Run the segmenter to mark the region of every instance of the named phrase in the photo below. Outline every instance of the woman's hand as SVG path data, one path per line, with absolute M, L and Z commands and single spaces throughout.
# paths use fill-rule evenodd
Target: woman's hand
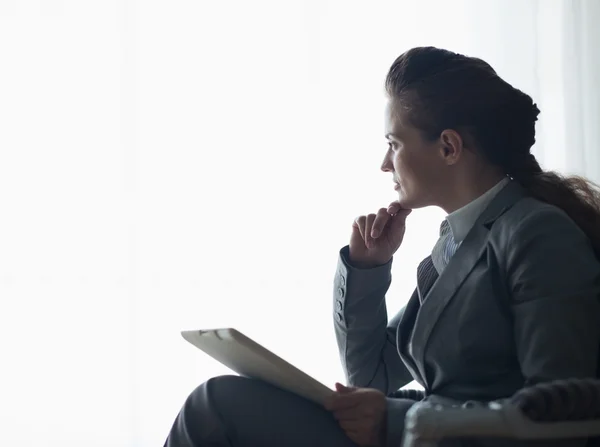
M 336 382 L 336 392 L 325 404 L 326 409 L 330 410 L 346 434 L 352 441 L 361 446 L 368 447 L 381 446 L 385 445 L 385 436 L 387 408 L 385 395 L 378 390 L 369 388 L 346 387 Z
M 388 262 L 401 245 L 405 231 L 405 220 L 412 210 L 402 208 L 397 201 L 391 203 L 388 208 L 381 208 L 377 213 L 358 217 L 353 223 L 349 251 L 350 262 L 360 268 L 369 268 L 384 264 Z

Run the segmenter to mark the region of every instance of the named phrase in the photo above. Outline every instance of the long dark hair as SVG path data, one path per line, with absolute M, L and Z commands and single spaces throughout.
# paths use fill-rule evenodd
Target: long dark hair
M 554 172 L 542 170 L 530 149 L 535 142 L 535 123 L 540 112 L 530 96 L 513 87 L 498 76 L 492 67 L 483 60 L 432 47 L 419 47 L 410 50 L 398 57 L 389 70 L 385 85 L 388 95 L 396 99 L 405 110 L 412 125 L 421 130 L 425 137 L 435 141 L 444 129 L 453 129 L 473 140 L 476 147 L 491 163 L 503 169 L 504 173 L 522 184 L 533 197 L 561 208 L 589 237 L 597 255 L 600 255 L 600 188 L 595 184 L 579 176 L 566 177 Z

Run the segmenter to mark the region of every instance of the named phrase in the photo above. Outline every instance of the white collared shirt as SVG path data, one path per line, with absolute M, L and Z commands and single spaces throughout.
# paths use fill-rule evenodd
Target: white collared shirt
M 462 207 L 446 216 L 448 222 L 455 242 L 459 245 L 465 238 L 474 225 L 477 220 L 498 193 L 511 181 L 510 178 L 506 177 L 479 197 Z

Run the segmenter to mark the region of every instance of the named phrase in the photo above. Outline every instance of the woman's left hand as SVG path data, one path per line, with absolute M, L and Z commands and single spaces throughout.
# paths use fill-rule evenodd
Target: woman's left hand
M 336 393 L 325 403 L 325 408 L 332 412 L 340 425 L 350 439 L 360 446 L 385 446 L 385 425 L 387 408 L 385 395 L 378 390 L 370 388 L 347 387 L 336 382 Z

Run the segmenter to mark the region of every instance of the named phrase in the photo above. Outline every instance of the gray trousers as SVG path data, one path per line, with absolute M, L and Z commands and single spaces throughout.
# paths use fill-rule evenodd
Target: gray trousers
M 188 398 L 176 419 L 165 443 L 165 447 L 308 447 L 357 447 L 354 443 L 348 438 L 330 413 L 321 407 L 295 395 L 260 381 L 236 376 L 220 376 L 209 380 L 194 390 Z

